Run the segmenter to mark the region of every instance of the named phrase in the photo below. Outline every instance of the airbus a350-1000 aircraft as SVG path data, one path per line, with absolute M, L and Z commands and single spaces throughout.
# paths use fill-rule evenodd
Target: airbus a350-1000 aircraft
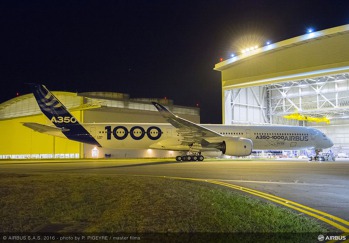
M 54 125 L 50 126 L 36 123 L 24 123 L 24 125 L 36 131 L 56 136 L 66 137 L 71 140 L 94 145 L 101 147 L 116 149 L 154 149 L 180 151 L 187 152 L 182 156 L 177 156 L 176 161 L 204 160 L 201 151 L 220 151 L 224 154 L 232 156 L 249 156 L 253 150 L 285 150 L 314 149 L 319 150 L 333 146 L 332 141 L 324 134 L 318 130 L 310 127 L 288 126 L 255 126 L 221 125 L 209 125 L 197 124 L 179 117 L 175 115 L 162 105 L 154 102 L 152 103 L 160 113 L 169 123 L 156 123 L 152 124 L 140 123 L 80 123 L 66 108 L 44 85 L 32 84 L 33 93 L 41 110 Z

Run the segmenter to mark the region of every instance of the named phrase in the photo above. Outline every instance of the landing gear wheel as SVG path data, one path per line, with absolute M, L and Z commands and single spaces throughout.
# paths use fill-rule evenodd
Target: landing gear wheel
M 204 160 L 204 156 L 200 155 L 184 155 L 182 156 L 176 156 L 176 161 L 202 161 Z

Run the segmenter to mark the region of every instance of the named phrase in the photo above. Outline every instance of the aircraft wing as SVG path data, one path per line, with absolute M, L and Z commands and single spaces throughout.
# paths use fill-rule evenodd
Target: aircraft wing
M 183 144 L 191 144 L 195 143 L 202 144 L 203 140 L 207 141 L 213 139 L 213 138 L 222 137 L 222 135 L 216 132 L 209 129 L 203 127 L 197 124 L 177 116 L 168 110 L 168 109 L 161 105 L 155 102 L 152 102 L 153 104 L 164 118 L 171 124 L 175 127 L 177 128 L 177 132 L 183 137 L 183 141 L 182 139 Z
M 59 128 L 52 126 L 45 125 L 37 123 L 29 122 L 24 122 L 23 125 L 37 132 L 38 132 L 51 135 L 60 137 L 64 137 L 65 139 L 64 133 L 63 135 L 62 131 L 66 131 L 70 129 Z

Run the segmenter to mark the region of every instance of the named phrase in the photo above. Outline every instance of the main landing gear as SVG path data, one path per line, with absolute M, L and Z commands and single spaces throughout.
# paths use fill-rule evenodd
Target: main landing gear
M 204 156 L 201 155 L 201 153 L 197 153 L 199 154 L 194 154 L 179 156 L 176 157 L 176 161 L 202 161 L 204 160 Z

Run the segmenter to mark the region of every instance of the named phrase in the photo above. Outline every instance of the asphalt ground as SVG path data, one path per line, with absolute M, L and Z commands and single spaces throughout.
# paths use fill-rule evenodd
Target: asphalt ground
M 205 180 L 218 182 L 223 186 L 230 186 L 234 190 L 235 186 L 251 189 L 301 204 L 306 206 L 332 215 L 348 221 L 349 217 L 349 161 L 323 162 L 313 162 L 293 160 L 261 160 L 257 161 L 243 160 L 206 160 L 202 162 L 177 162 L 170 160 L 149 159 L 127 160 L 26 160 L 18 161 L 12 160 L 0 161 L 0 173 L 28 173 L 32 174 L 51 173 L 95 174 L 122 175 L 162 176 Z

